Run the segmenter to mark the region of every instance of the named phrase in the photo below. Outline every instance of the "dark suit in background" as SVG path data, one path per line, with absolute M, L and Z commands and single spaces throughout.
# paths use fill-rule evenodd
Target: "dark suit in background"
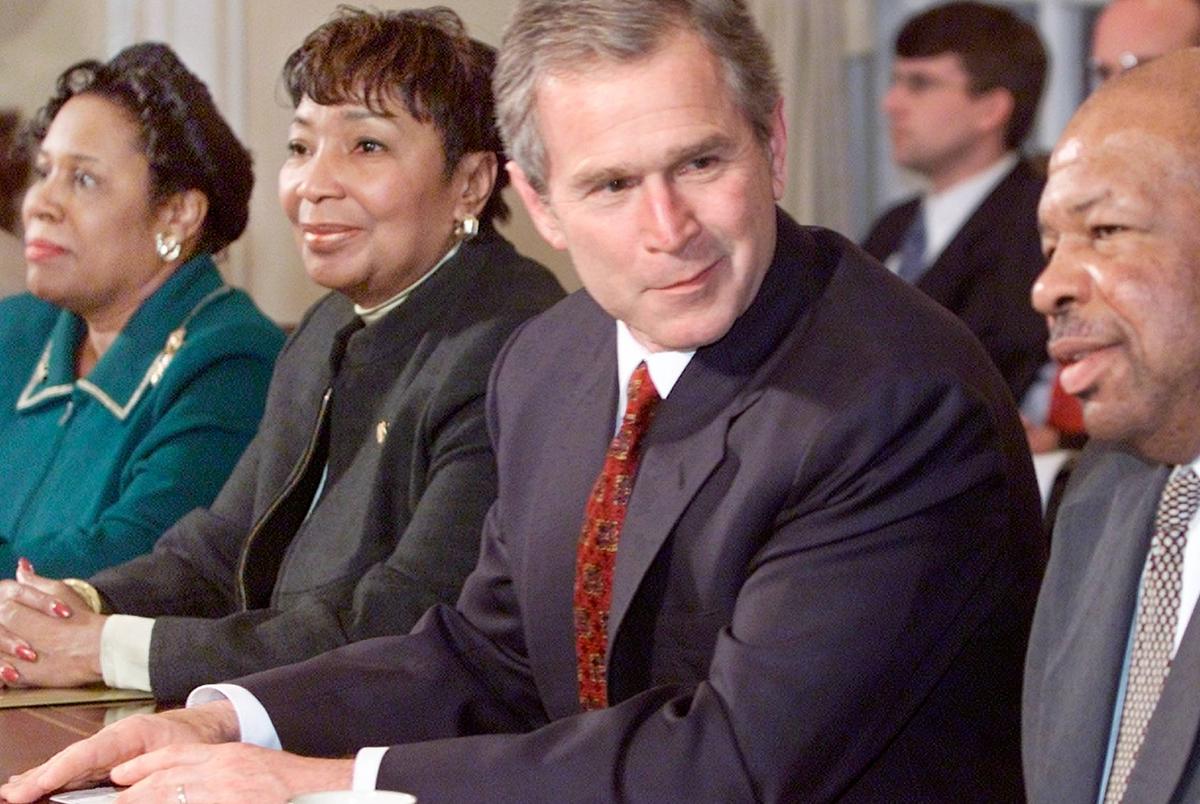
M 263 424 L 212 507 L 194 511 L 163 535 L 152 553 L 96 575 L 92 581 L 114 612 L 157 618 L 150 647 L 150 685 L 159 700 L 181 700 L 195 686 L 306 658 L 357 639 L 407 631 L 432 603 L 453 601 L 476 561 L 483 518 L 495 494 L 495 466 L 484 418 L 484 396 L 490 367 L 507 336 L 522 321 L 562 297 L 561 288 L 544 268 L 520 256 L 489 227 L 414 291 L 405 303 L 350 338 L 334 389 L 328 474 L 317 504 L 304 519 L 312 497 L 291 492 L 316 426 L 323 395 L 330 382 L 330 353 L 335 334 L 355 317 L 352 303 L 340 294 L 329 294 L 306 314 L 278 361 L 270 387 Z M 277 521 L 260 525 L 277 506 L 300 507 L 281 534 Z
M 435 801 L 1012 801 L 1020 798 L 1019 688 L 1027 630 L 1042 564 L 1038 500 L 1019 422 L 1001 380 L 961 325 L 834 233 L 799 227 L 780 213 L 776 256 L 753 303 L 721 340 L 698 350 L 649 428 L 618 551 L 609 624 L 609 709 L 580 713 L 571 604 L 576 548 L 586 499 L 613 434 L 617 398 L 615 322 L 582 291 L 524 326 L 499 357 L 489 393 L 489 425 L 499 462 L 499 498 L 488 515 L 481 558 L 456 608 L 435 606 L 409 636 L 371 640 L 241 681 L 264 703 L 288 751 L 340 757 L 364 745 L 388 745 L 378 784 Z
M 1024 750 L 1030 800 L 1038 802 L 1093 804 L 1097 799 L 1114 717 L 1114 707 L 1158 502 L 1172 468 L 1105 445 L 1092 444 L 1077 465 L 1055 525 L 1054 547 L 1030 642 L 1024 704 Z M 1200 621 L 1193 615 L 1174 659 L 1126 790 L 1126 802 L 1192 802 L 1200 800 Z
M 1045 180 L 1043 171 L 1022 160 L 1006 175 L 966 221 L 915 285 L 960 318 L 982 343 L 1019 403 L 1047 359 L 1045 347 L 1047 335 L 1045 319 L 1033 310 L 1029 298 L 1031 286 L 1044 265 L 1037 220 L 1037 206 Z M 882 261 L 897 250 L 921 202 L 916 197 L 886 212 L 875 224 L 863 242 L 864 249 Z

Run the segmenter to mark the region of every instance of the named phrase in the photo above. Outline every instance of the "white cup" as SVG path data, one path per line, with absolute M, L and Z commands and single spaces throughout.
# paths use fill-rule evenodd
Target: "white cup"
M 289 804 L 416 804 L 417 800 L 414 796 L 404 793 L 389 791 L 327 791 L 302 794 L 290 799 Z

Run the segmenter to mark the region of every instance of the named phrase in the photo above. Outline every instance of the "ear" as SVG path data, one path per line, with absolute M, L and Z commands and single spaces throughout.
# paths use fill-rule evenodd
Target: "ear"
M 533 187 L 521 167 L 514 161 L 510 160 L 506 165 L 512 185 L 516 190 L 529 214 L 539 234 L 556 250 L 565 250 L 567 244 L 556 216 L 547 199 Z
M 183 245 L 183 254 L 188 254 L 193 249 L 205 221 L 208 209 L 208 200 L 205 194 L 196 188 L 173 194 L 160 205 L 157 215 L 158 231 L 171 234 Z
M 1009 90 L 1001 87 L 997 87 L 977 95 L 974 99 L 973 105 L 976 119 L 976 126 L 981 132 L 998 134 L 1003 139 L 1014 109 L 1015 103 L 1013 96 Z
M 768 143 L 771 166 L 771 173 L 773 196 L 777 202 L 783 197 L 786 186 L 787 133 L 783 113 L 783 99 L 779 98 L 771 115 L 771 126 Z
M 498 168 L 496 154 L 489 151 L 478 151 L 465 154 L 456 166 L 454 180 L 462 189 L 453 212 L 455 220 L 461 220 L 469 215 L 478 215 L 486 204 L 492 193 Z

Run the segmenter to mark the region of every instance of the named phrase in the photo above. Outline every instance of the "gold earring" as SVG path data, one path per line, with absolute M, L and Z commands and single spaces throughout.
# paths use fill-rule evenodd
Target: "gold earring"
M 480 223 L 478 218 L 473 215 L 468 215 L 463 219 L 456 222 L 454 228 L 454 234 L 457 238 L 465 240 L 473 238 L 478 234 Z
M 182 245 L 172 234 L 157 233 L 155 237 L 156 250 L 159 257 L 163 262 L 171 262 L 175 260 L 181 255 Z

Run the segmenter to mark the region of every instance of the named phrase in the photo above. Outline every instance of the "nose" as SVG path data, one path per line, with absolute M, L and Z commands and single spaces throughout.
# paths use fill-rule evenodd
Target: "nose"
M 657 178 L 648 178 L 643 182 L 642 227 L 646 248 L 654 252 L 677 253 L 684 249 L 701 229 L 690 203 L 679 190 L 668 181 Z
M 294 168 L 297 172 L 296 177 L 296 192 L 303 199 L 310 202 L 316 202 L 326 198 L 343 196 L 343 188 L 340 182 L 337 160 L 327 149 L 319 148 L 313 152 L 298 166 Z
M 59 197 L 57 184 L 51 174 L 35 180 L 28 188 L 22 201 L 22 223 L 27 227 L 30 222 L 37 219 L 55 221 L 60 219 L 62 215 L 62 209 Z
M 900 82 L 893 81 L 883 96 L 881 104 L 882 111 L 889 117 L 894 116 L 898 111 L 902 103 L 902 90 Z
M 1086 303 L 1089 295 L 1090 276 L 1084 264 L 1083 257 L 1066 241 L 1059 243 L 1052 256 L 1032 287 L 1031 300 L 1035 309 L 1042 314 L 1049 316 L 1065 312 L 1069 309 Z

